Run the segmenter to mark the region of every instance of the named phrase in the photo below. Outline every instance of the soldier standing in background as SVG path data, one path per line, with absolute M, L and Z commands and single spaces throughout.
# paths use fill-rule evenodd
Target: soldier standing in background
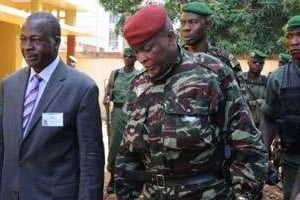
M 246 89 L 248 96 L 248 104 L 254 120 L 256 126 L 259 127 L 260 120 L 261 116 L 261 113 L 260 108 L 264 101 L 265 97 L 266 90 L 267 78 L 265 75 L 261 75 L 261 74 L 267 55 L 262 52 L 258 50 L 254 50 L 256 51 L 251 52 L 248 61 L 249 71 L 243 73 L 243 76 L 246 83 Z
M 110 122 L 110 127 L 108 135 L 109 137 L 109 151 L 107 165 L 107 169 L 110 173 L 111 177 L 107 187 L 107 194 L 114 193 L 114 176 L 115 160 L 121 141 L 125 123 L 125 116 L 123 110 L 122 110 L 129 87 L 132 80 L 138 73 L 138 71 L 135 67 L 136 58 L 132 49 L 130 48 L 124 48 L 123 55 L 124 67 L 112 71 L 106 89 L 103 103 L 106 107 L 109 106 L 110 102 L 113 102 L 113 109 L 111 113 Z M 109 114 L 109 111 L 106 113 Z
M 292 188 L 293 188 L 297 172 L 300 165 L 300 106 L 299 101 L 300 103 L 300 15 L 291 18 L 287 23 L 285 36 L 287 49 L 291 57 L 289 62 L 272 73 L 268 80 L 266 98 L 265 104 L 262 107 L 262 119 L 260 128 L 262 131 L 266 145 L 270 146 L 273 140 L 275 135 L 279 134 L 282 150 L 282 157 L 283 182 L 284 200 L 290 200 Z
M 231 53 L 226 50 L 213 46 L 208 42 L 208 35 L 209 29 L 212 23 L 210 17 L 213 13 L 212 11 L 206 3 L 194 2 L 190 2 L 188 3 L 182 4 L 181 8 L 180 25 L 180 35 L 185 47 L 189 52 L 196 53 L 202 52 L 213 56 L 219 59 L 226 65 L 232 69 L 239 84 L 241 91 L 243 95 L 247 99 L 247 95 L 245 87 L 245 81 L 243 80 L 242 71 L 241 67 L 236 57 Z
M 126 117 L 127 121 L 119 153 L 116 162 L 115 180 L 118 199 L 136 199 L 143 188 L 144 200 L 189 199 L 233 199 L 251 199 L 261 188 L 265 173 L 267 158 L 267 153 L 260 134 L 253 124 L 249 110 L 242 97 L 232 71 L 217 59 L 206 54 L 201 54 L 193 56 L 177 45 L 177 39 L 165 9 L 157 5 L 144 6 L 128 19 L 124 26 L 124 36 L 128 43 L 134 50 L 137 59 L 146 69 L 133 80 L 125 103 Z M 230 168 L 225 168 L 225 143 L 230 144 L 231 154 L 230 159 L 231 163 Z M 145 179 L 141 180 L 131 174 L 137 171 L 145 171 Z

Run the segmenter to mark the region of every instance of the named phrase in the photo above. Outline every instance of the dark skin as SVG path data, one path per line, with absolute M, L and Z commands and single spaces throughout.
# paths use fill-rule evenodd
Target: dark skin
M 146 41 L 142 43 L 132 47 L 135 53 L 137 59 L 143 66 L 147 71 L 147 72 L 151 78 L 158 77 L 166 72 L 167 68 L 167 65 L 173 62 L 179 54 L 179 51 L 177 46 L 175 33 L 171 30 L 168 31 L 164 30 L 153 37 Z
M 286 40 L 286 45 L 291 57 L 292 61 L 300 68 L 300 27 L 296 28 L 291 31 L 287 31 L 286 36 L 285 34 Z M 292 196 L 294 198 L 290 198 L 293 199 L 300 200 L 300 169 L 299 167 L 298 173 L 294 186 L 294 188 Z
M 264 65 L 264 60 L 259 60 L 255 58 L 250 58 L 248 61 L 249 70 L 248 73 L 251 79 L 258 79 L 260 75 Z
M 123 60 L 125 65 L 124 68 L 125 72 L 129 72 L 133 70 L 136 60 L 136 58 L 134 54 L 132 53 L 128 53 L 123 55 Z
M 300 27 L 299 27 L 289 31 L 287 31 L 285 36 L 286 40 L 286 46 L 293 61 L 299 68 L 300 66 Z
M 286 40 L 286 44 L 287 50 L 288 50 L 291 57 L 291 59 L 299 68 L 300 66 L 300 28 L 295 28 L 297 29 L 290 30 L 286 32 L 285 36 Z M 264 142 L 265 142 L 267 146 L 270 146 L 277 132 L 276 127 L 275 120 L 272 119 L 272 117 L 265 114 L 262 115 L 262 120 L 260 126 L 260 130 L 262 131 L 263 135 Z
M 210 23 L 210 22 L 207 17 L 198 15 L 198 14 L 186 12 L 182 12 L 180 18 L 180 35 L 185 44 L 190 52 L 206 52 L 208 47 L 207 34 L 209 29 Z
M 60 42 L 60 38 L 58 37 L 51 36 L 50 32 L 49 27 L 45 25 L 45 19 L 35 19 L 25 22 L 21 29 L 20 40 L 21 51 L 24 58 L 27 64 L 31 67 L 38 73 L 48 66 L 57 56 Z

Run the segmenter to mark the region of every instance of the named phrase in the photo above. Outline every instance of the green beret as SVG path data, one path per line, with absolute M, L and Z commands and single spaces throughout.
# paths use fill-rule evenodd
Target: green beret
M 128 55 L 133 55 L 134 53 L 133 49 L 129 48 L 124 48 L 123 53 L 123 54 Z
M 206 3 L 194 2 L 188 2 L 190 3 L 186 3 L 182 5 L 181 10 L 183 12 L 189 12 L 204 16 L 209 16 L 213 14 L 212 10 L 209 7 Z
M 255 59 L 258 60 L 265 60 L 267 56 L 266 54 L 261 51 L 257 50 L 254 50 L 254 51 L 250 53 L 250 57 Z
M 296 15 L 298 16 L 294 16 L 289 19 L 286 26 L 288 31 L 296 28 L 300 28 L 300 15 Z
M 290 58 L 289 54 L 284 53 L 280 53 L 279 55 L 281 60 L 284 62 L 288 62 Z

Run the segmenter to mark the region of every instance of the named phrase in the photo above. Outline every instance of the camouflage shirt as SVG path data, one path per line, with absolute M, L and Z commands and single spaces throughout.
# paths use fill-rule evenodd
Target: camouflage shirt
M 189 56 L 183 51 L 175 63 L 169 66 L 169 71 L 156 81 L 150 79 L 146 71 L 140 74 L 133 80 L 126 104 L 127 121 L 119 154 L 117 158 L 115 179 L 118 199 L 135 199 L 143 187 L 144 199 L 231 199 L 231 190 L 237 196 L 255 191 L 261 186 L 265 171 L 267 159 L 267 152 L 262 140 L 261 135 L 252 122 L 247 106 L 241 96 L 236 81 L 233 77 L 232 72 L 228 67 L 223 67 L 219 61 L 206 54 L 195 56 Z M 224 161 L 224 138 L 229 138 L 231 146 L 231 161 L 230 172 L 233 184 L 229 186 L 223 177 L 204 184 L 197 183 L 189 185 L 171 186 L 160 187 L 137 179 L 133 174 L 144 171 L 148 173 L 176 176 L 218 171 L 222 170 Z
M 223 49 L 221 49 L 211 45 L 209 45 L 206 53 L 210 55 L 214 56 L 218 58 L 224 63 L 232 69 L 235 73 L 243 71 L 242 70 L 240 64 L 235 56 L 231 53 Z
M 246 85 L 245 80 L 242 74 L 242 69 L 240 64 L 235 56 L 231 53 L 226 50 L 213 46 L 209 44 L 208 48 L 206 52 L 206 53 L 215 57 L 219 59 L 225 64 L 229 67 L 234 71 L 234 75 L 237 81 L 240 88 L 240 90 L 246 101 L 249 99 L 246 89 Z

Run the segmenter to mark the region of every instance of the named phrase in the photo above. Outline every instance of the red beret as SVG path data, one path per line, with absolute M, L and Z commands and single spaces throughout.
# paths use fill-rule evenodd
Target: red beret
M 162 6 L 156 5 L 147 5 L 138 10 L 136 13 L 129 17 L 124 26 L 123 31 L 124 36 L 130 46 L 134 46 L 141 43 L 155 35 L 163 28 L 166 23 L 167 19 L 167 12 Z

